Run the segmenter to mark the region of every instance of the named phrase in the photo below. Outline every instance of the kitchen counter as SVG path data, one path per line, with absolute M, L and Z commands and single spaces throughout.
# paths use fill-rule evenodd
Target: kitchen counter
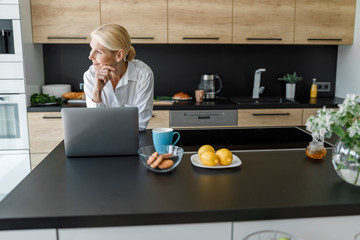
M 331 216 L 360 215 L 360 193 L 359 188 L 346 183 L 336 175 L 331 162 L 331 150 L 323 160 L 312 160 L 306 157 L 304 150 L 243 151 L 234 153 L 243 161 L 240 167 L 219 170 L 199 168 L 192 165 L 190 161 L 191 153 L 184 154 L 182 161 L 174 171 L 167 174 L 156 174 L 146 169 L 137 156 L 66 158 L 64 151 L 64 144 L 60 143 L 0 204 L 0 230 L 47 228 L 64 228 L 143 225 L 218 222 L 317 217 Z M 140 133 L 140 146 L 151 144 L 151 130 Z
M 339 103 L 342 103 L 343 99 L 334 97 L 336 98 L 326 98 L 308 99 L 310 98 L 302 99 L 295 99 L 296 103 L 292 104 L 284 103 L 264 103 L 250 104 L 252 103 L 237 104 L 229 100 L 225 99 L 217 99 L 213 101 L 203 101 L 202 103 L 198 103 L 194 100 L 186 101 L 179 101 L 169 106 L 154 106 L 153 110 L 193 110 L 232 109 L 257 109 L 280 108 L 320 108 L 324 106 L 331 108 L 336 108 Z M 32 106 L 27 108 L 28 112 L 59 112 L 64 107 L 86 107 L 86 104 L 72 103 L 66 103 L 66 102 L 61 105 L 45 106 Z

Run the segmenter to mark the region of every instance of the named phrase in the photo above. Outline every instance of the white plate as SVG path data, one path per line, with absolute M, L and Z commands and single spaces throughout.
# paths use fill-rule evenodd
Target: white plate
M 211 166 L 207 166 L 202 163 L 200 159 L 198 154 L 193 154 L 191 157 L 191 161 L 193 165 L 198 167 L 205 168 L 215 169 L 230 168 L 241 166 L 242 162 L 237 156 L 233 154 L 233 160 L 231 164 L 229 165 L 224 166 L 224 165 Z
M 46 106 L 55 105 L 59 105 L 61 104 L 56 102 L 52 102 L 50 103 L 33 103 L 34 105 L 39 106 Z
M 80 99 L 70 99 L 66 101 L 69 103 L 86 103 L 86 100 Z
M 190 100 L 193 98 L 191 97 L 189 98 L 173 98 L 173 100 L 180 101 L 185 101 Z

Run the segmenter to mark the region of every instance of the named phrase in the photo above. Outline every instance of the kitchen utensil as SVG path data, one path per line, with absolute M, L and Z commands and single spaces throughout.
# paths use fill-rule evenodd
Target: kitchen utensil
M 66 93 L 71 91 L 71 85 L 69 84 L 50 84 L 48 85 L 43 85 L 42 88 L 42 93 L 45 94 L 49 94 L 50 96 L 54 96 L 58 98 L 62 97 L 62 94 Z
M 158 150 L 159 150 L 164 153 L 170 153 L 174 155 L 169 158 L 169 159 L 175 162 L 174 163 L 170 168 L 163 169 L 157 168 L 152 168 L 150 164 L 147 163 L 147 161 L 152 154 L 156 151 L 155 146 L 151 145 L 150 146 L 146 146 L 139 149 L 138 152 L 142 163 L 143 163 L 146 168 L 154 172 L 161 173 L 167 172 L 171 171 L 176 168 L 179 164 L 181 162 L 184 151 L 181 147 L 177 146 L 169 145 L 164 145 L 158 146 Z
M 215 99 L 215 95 L 219 93 L 222 89 L 222 81 L 219 75 L 217 74 L 205 74 L 201 75 L 201 81 L 200 79 L 199 89 L 205 90 L 204 91 L 204 99 L 209 100 Z M 219 83 L 219 87 L 216 91 L 216 81 L 217 79 Z

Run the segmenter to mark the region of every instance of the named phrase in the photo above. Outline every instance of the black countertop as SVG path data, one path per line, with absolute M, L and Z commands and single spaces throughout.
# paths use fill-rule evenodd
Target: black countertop
M 254 220 L 351 215 L 360 215 L 360 189 L 345 182 L 336 175 L 331 162 L 331 150 L 323 160 L 312 160 L 306 157 L 304 150 L 247 151 L 234 153 L 242 160 L 242 166 L 235 168 L 218 170 L 199 168 L 192 165 L 190 161 L 191 154 L 184 154 L 182 161 L 175 170 L 167 174 L 156 174 L 146 169 L 139 160 L 138 156 L 71 158 L 66 158 L 62 142 L 0 203 L 0 230 L 14 229 L 59 228 L 165 224 Z M 151 145 L 150 130 L 140 134 L 140 145 Z
M 213 101 L 203 101 L 202 103 L 198 103 L 193 100 L 185 101 L 181 101 L 177 102 L 172 105 L 168 106 L 154 106 L 153 110 L 195 110 L 230 109 L 257 109 L 280 108 L 320 108 L 324 106 L 331 108 L 335 108 L 340 103 L 342 103 L 343 99 L 335 97 L 336 98 L 324 98 L 308 99 L 310 98 L 302 99 L 295 99 L 296 104 L 280 103 L 251 103 L 237 104 L 229 100 L 225 99 L 217 99 Z M 27 108 L 28 112 L 59 112 L 64 107 L 86 107 L 86 104 L 72 103 L 68 103 L 64 102 L 62 105 L 42 106 L 32 106 Z

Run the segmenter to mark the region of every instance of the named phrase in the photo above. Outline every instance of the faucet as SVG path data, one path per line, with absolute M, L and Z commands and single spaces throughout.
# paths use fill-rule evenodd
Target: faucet
M 262 68 L 255 71 L 254 79 L 254 82 L 252 98 L 258 99 L 259 98 L 259 94 L 263 93 L 265 87 L 260 87 L 260 85 L 261 73 L 266 71 L 267 70 Z

